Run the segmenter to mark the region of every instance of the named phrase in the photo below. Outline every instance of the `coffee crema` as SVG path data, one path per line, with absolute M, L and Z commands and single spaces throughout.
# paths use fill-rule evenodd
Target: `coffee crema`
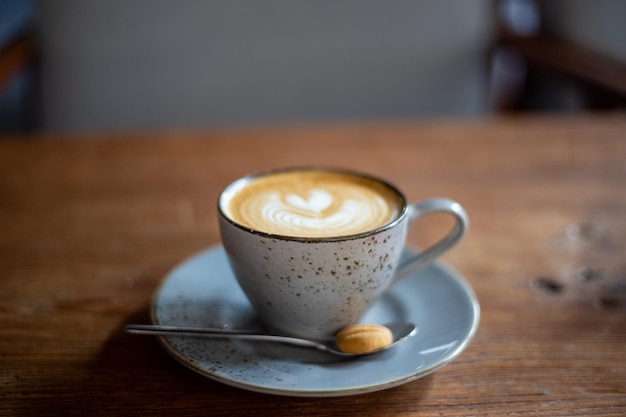
M 306 170 L 294 170 L 263 175 L 239 184 L 223 195 L 220 204 L 225 215 L 235 222 L 248 228 L 271 234 L 296 237 L 335 237 L 351 235 L 375 229 L 385 225 L 399 216 L 403 205 L 403 198 L 392 188 L 376 180 L 338 171 Z

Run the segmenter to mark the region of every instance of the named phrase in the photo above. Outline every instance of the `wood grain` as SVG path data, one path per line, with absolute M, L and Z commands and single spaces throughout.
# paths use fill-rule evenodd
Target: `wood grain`
M 550 249 L 547 243 L 569 225 L 592 221 L 607 223 L 617 245 L 624 244 L 626 203 L 626 119 L 621 115 L 522 117 L 489 120 L 276 127 L 117 135 L 40 136 L 5 138 L 0 142 L 0 416 L 75 415 L 349 416 L 504 415 L 566 416 L 577 415 L 617 416 L 626 414 L 626 273 L 614 274 L 600 282 L 582 283 L 564 279 L 558 268 L 576 260 Z M 192 253 L 219 243 L 215 201 L 222 187 L 239 176 L 264 169 L 303 164 L 330 165 L 354 168 L 381 176 L 400 186 L 411 200 L 434 196 L 454 197 L 466 207 L 472 223 L 468 237 L 443 259 L 469 279 L 483 307 L 480 328 L 467 350 L 452 363 L 427 377 L 390 390 L 358 396 L 326 399 L 301 399 L 259 394 L 224 386 L 189 371 L 169 356 L 154 339 L 123 334 L 124 323 L 148 322 L 148 307 L 152 293 L 168 270 Z M 423 233 L 410 235 L 411 245 L 419 245 L 435 237 L 446 224 L 444 220 L 424 224 Z M 625 245 L 606 255 L 612 269 L 623 258 Z M 535 285 L 537 277 L 559 285 L 555 288 Z

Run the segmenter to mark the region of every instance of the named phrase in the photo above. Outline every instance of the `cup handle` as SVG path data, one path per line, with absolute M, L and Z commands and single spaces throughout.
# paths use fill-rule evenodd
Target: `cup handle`
M 408 208 L 409 228 L 419 218 L 425 215 L 439 212 L 448 213 L 454 216 L 455 223 L 451 231 L 435 244 L 417 254 L 406 259 L 402 259 L 396 271 L 394 282 L 395 283 L 405 278 L 434 260 L 456 244 L 465 233 L 469 226 L 469 219 L 463 207 L 455 201 L 443 198 L 434 198 L 411 204 Z

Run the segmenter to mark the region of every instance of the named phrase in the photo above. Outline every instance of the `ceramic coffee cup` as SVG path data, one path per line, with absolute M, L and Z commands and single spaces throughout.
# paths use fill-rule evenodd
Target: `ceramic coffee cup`
M 397 188 L 383 180 L 362 173 L 330 168 L 305 167 L 280 170 L 251 175 L 237 180 L 226 187 L 219 197 L 219 223 L 222 242 L 237 280 L 265 326 L 275 333 L 320 340 L 332 337 L 339 329 L 356 322 L 387 288 L 437 258 L 460 240 L 469 225 L 467 216 L 460 203 L 444 198 L 429 199 L 410 204 Z M 408 230 L 416 219 L 436 211 L 451 214 L 455 220 L 452 230 L 434 245 L 405 260 L 400 261 Z

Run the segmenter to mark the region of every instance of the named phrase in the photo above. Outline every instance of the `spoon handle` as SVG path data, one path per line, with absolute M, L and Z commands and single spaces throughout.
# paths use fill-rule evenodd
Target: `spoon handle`
M 183 326 L 151 325 L 139 324 L 130 324 L 125 326 L 126 333 L 139 334 L 156 335 L 189 334 L 210 335 L 239 335 L 248 334 L 250 335 L 257 334 L 257 332 L 249 330 L 218 328 L 195 327 Z
M 326 346 L 316 342 L 308 340 L 289 337 L 266 334 L 258 334 L 253 331 L 247 330 L 238 330 L 214 328 L 185 327 L 177 326 L 146 325 L 132 324 L 125 327 L 127 333 L 147 335 L 191 336 L 214 338 L 224 338 L 246 340 L 253 340 L 283 343 L 297 346 L 312 347 L 321 350 L 329 350 Z

